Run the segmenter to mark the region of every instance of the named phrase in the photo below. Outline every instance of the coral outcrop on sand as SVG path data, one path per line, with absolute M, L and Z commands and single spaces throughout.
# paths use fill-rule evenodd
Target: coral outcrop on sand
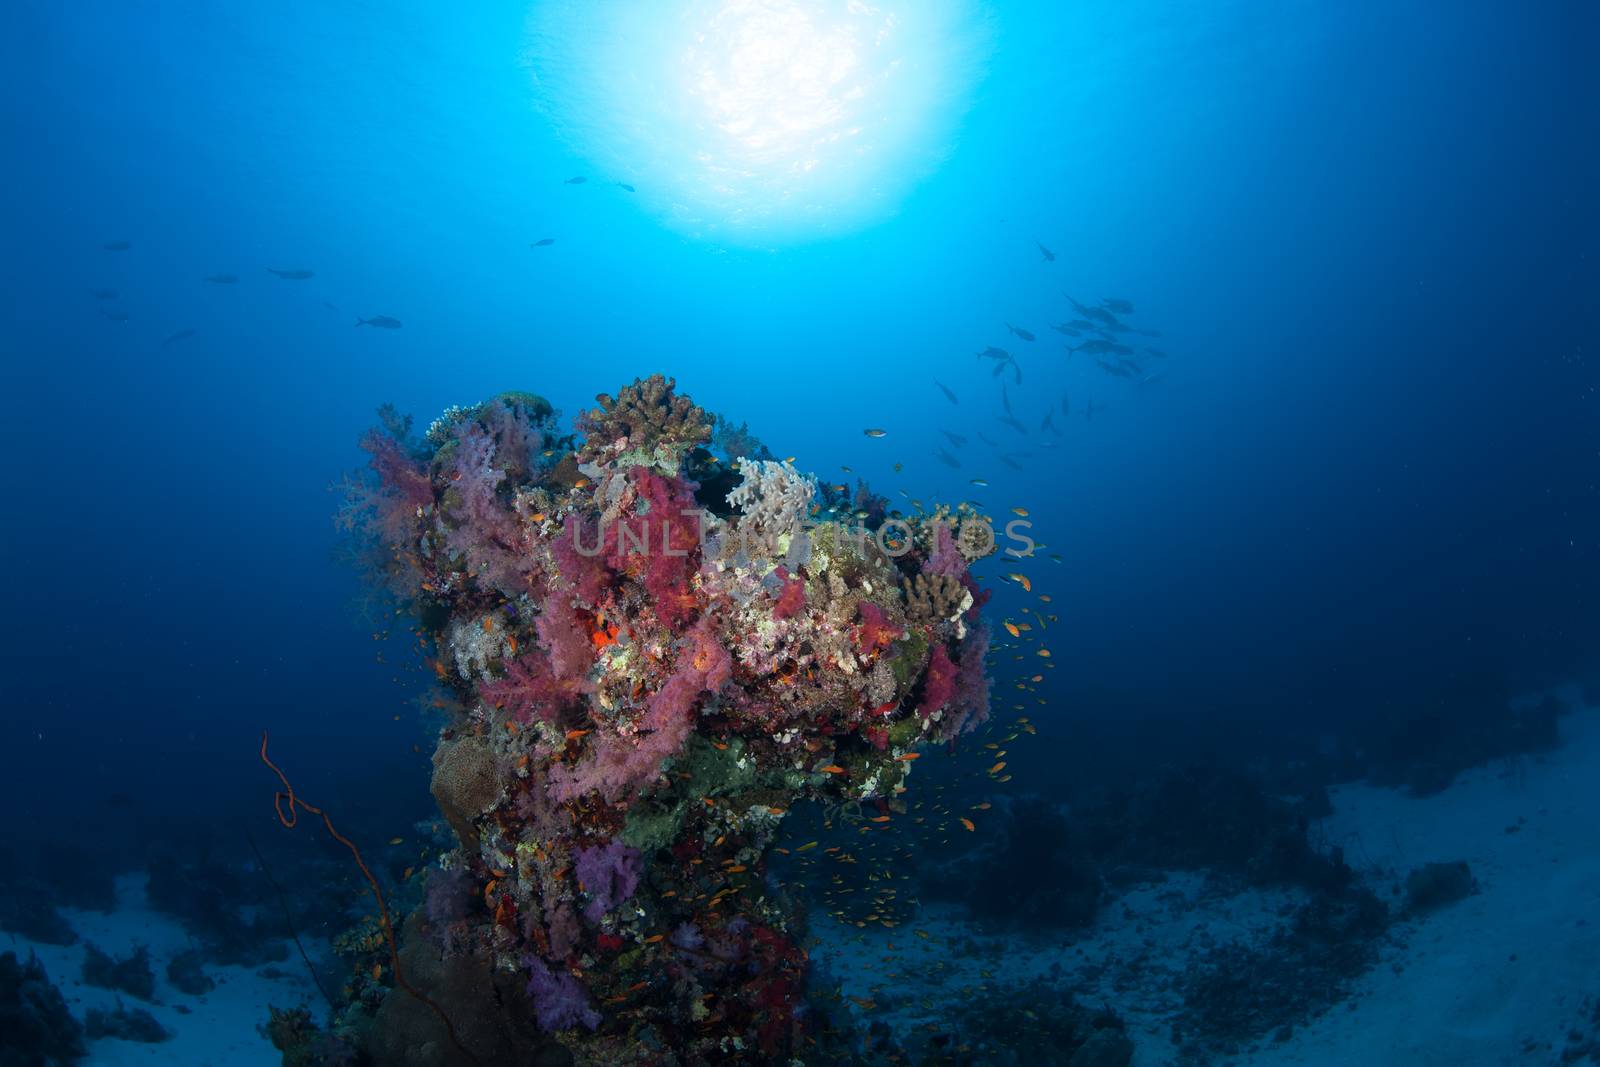
M 417 440 L 393 417 L 364 440 L 374 476 L 352 486 L 343 521 L 366 540 L 374 569 L 418 619 L 450 711 L 434 754 L 433 791 L 461 846 L 443 859 L 437 898 L 409 919 L 406 929 L 518 979 L 528 999 L 515 1010 L 567 1045 L 578 1064 L 761 1062 L 786 1060 L 809 1042 L 800 908 L 767 872 L 768 853 L 791 806 L 810 799 L 895 807 L 921 743 L 948 740 L 988 715 L 982 591 L 967 566 L 994 541 L 980 519 L 883 525 L 883 510 L 765 456 L 715 456 L 707 449 L 716 422 L 660 375 L 626 386 L 577 419 L 578 437 L 561 435 L 548 403 L 524 393 L 449 412 Z

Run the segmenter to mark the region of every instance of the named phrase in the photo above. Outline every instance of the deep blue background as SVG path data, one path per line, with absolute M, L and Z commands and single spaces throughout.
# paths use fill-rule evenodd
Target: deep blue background
M 15 831 L 125 836 L 130 810 L 155 821 L 265 818 L 272 783 L 253 758 L 262 727 L 307 794 L 378 828 L 422 810 L 426 770 L 404 643 L 380 647 L 346 608 L 357 578 L 332 561 L 331 483 L 361 460 L 354 441 L 384 399 L 428 418 L 508 387 L 539 390 L 570 415 L 600 392 L 656 369 L 828 479 L 847 463 L 892 495 L 959 500 L 975 475 L 994 483 L 978 500 L 996 512 L 1023 505 L 1061 562 L 1026 565 L 1059 614 L 1043 731 L 1059 749 L 1094 719 L 1140 712 L 1230 736 L 1237 728 L 1325 732 L 1436 690 L 1441 677 L 1487 665 L 1523 684 L 1592 672 L 1600 649 L 1600 439 L 1594 366 L 1597 92 L 1580 66 L 1597 41 L 1591 5 L 1321 3 L 1005 5 L 993 18 L 993 55 L 948 159 L 887 222 L 851 236 L 778 249 L 721 248 L 674 234 L 614 185 L 563 186 L 588 163 L 545 128 L 518 57 L 527 5 L 193 3 L 12 4 L 0 45 L 5 193 L 0 324 L 5 390 L 2 802 Z M 1062 355 L 1048 324 L 1070 317 L 1059 291 L 1133 299 L 1171 357 L 1168 378 L 1142 390 Z M 1064 392 L 1107 408 L 1010 472 L 974 441 L 957 473 L 930 460 L 939 427 L 1006 440 L 993 381 L 971 354 L 990 343 L 1018 350 L 1026 379 L 1010 391 L 1030 425 Z M 108 322 L 86 290 L 114 286 L 129 322 Z M 402 331 L 352 330 L 355 314 L 401 317 Z M 316 269 L 308 283 L 273 279 L 267 267 Z M 1002 321 L 1029 325 L 1039 342 L 1007 340 Z M 996 600 L 997 616 L 1028 602 L 1009 587 Z M 930 383 L 937 376 L 962 396 L 952 408 Z

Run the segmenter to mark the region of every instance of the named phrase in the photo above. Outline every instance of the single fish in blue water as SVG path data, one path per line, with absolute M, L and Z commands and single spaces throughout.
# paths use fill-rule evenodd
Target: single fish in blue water
M 1005 350 L 994 346 L 990 346 L 976 354 L 981 359 L 985 358 L 999 360 L 1011 360 L 1011 354 Z
M 1055 262 L 1056 256 L 1054 252 L 1036 240 L 1035 243 L 1039 250 L 1043 261 L 1046 262 Z
M 1032 342 L 1036 339 L 1033 333 L 1025 329 L 1018 327 L 1006 322 L 1005 324 L 1008 330 L 1015 336 L 1027 342 Z
M 382 329 L 399 329 L 402 325 L 401 321 L 396 318 L 385 315 L 378 315 L 369 319 L 357 318 L 356 327 L 366 325 Z
M 1051 328 L 1056 331 L 1065 335 L 1073 337 L 1082 337 L 1080 329 L 1068 323 L 1062 323 L 1060 324 L 1054 324 Z
M 1027 437 L 1028 431 L 1025 425 L 1020 422 L 1016 417 L 1008 414 L 1004 416 L 997 416 L 997 421 L 1011 428 L 1024 437 Z
M 1042 420 L 1039 428 L 1042 431 L 1048 430 L 1052 432 L 1057 432 L 1053 422 L 1054 411 L 1047 411 Z
M 870 438 L 881 438 L 887 435 L 887 430 L 879 428 L 868 428 L 863 430 L 864 435 Z
M 968 439 L 965 437 L 947 430 L 941 429 L 939 432 L 944 436 L 956 447 L 964 447 Z
M 194 337 L 196 331 L 193 329 L 183 329 L 171 335 L 162 341 L 162 347 Z
M 555 238 L 545 237 L 534 242 L 529 246 L 535 248 L 552 246 L 555 242 Z
M 283 270 L 267 268 L 268 272 L 282 279 L 295 281 L 311 279 L 314 275 L 314 271 L 307 269 L 291 269 Z
M 1118 298 L 1103 298 L 1101 304 L 1107 311 L 1120 315 L 1133 314 L 1135 309 L 1133 304 L 1129 300 Z
M 934 383 L 952 404 L 959 404 L 959 400 L 956 394 L 948 387 L 936 379 Z
M 572 185 L 577 185 L 586 183 L 588 179 L 584 176 L 574 176 L 564 181 L 563 184 Z
M 234 284 L 238 282 L 239 278 L 236 274 L 226 273 L 221 273 L 204 277 L 203 281 L 214 284 Z
M 617 186 L 630 193 L 635 193 L 636 191 L 635 187 L 631 184 L 619 181 L 615 183 Z
M 1116 348 L 1118 344 L 1109 340 L 1095 338 L 1087 340 L 1076 346 L 1067 346 L 1069 351 L 1078 352 L 1084 352 L 1091 355 L 1111 354 Z
M 934 456 L 947 466 L 958 469 L 961 467 L 960 462 L 943 449 L 940 448 L 935 450 Z

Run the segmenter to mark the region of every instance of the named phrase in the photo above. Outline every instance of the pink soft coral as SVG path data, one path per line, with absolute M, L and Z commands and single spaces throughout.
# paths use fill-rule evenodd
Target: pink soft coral
M 495 465 L 494 438 L 474 422 L 461 432 L 447 475 L 450 528 L 446 539 L 449 550 L 463 558 L 470 574 L 512 598 L 526 591 L 533 558 L 526 550 L 518 522 L 498 497 L 497 490 L 507 471 Z
M 703 692 L 717 693 L 732 675 L 732 658 L 718 640 L 709 615 L 688 632 L 679 651 L 674 672 L 650 698 L 632 736 L 605 730 L 591 738 L 592 753 L 576 766 L 558 766 L 551 768 L 551 796 L 563 802 L 595 791 L 612 803 L 634 795 L 658 777 L 665 762 L 679 752 L 695 726 L 696 704 Z
M 484 683 L 481 690 L 484 698 L 489 704 L 506 710 L 511 717 L 522 722 L 537 720 L 552 722 L 586 690 L 587 686 L 582 680 L 558 677 L 545 657 L 533 650 L 519 658 L 505 663 L 505 678 Z

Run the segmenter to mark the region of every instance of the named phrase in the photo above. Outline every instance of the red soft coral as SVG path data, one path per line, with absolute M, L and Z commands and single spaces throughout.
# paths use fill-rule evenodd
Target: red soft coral
M 696 616 L 700 606 L 690 581 L 699 568 L 699 511 L 693 495 L 694 483 L 660 475 L 644 467 L 634 467 L 627 473 L 640 510 L 633 515 L 618 520 L 606 534 L 607 564 L 615 571 L 636 577 L 643 585 L 658 618 L 668 627 L 679 628 Z
M 904 629 L 889 622 L 883 609 L 879 605 L 863 600 L 857 607 L 862 621 L 854 630 L 854 638 L 857 649 L 864 655 L 870 655 L 887 647 L 904 633 Z
M 919 713 L 925 718 L 942 708 L 954 696 L 958 671 L 955 663 L 951 660 L 942 643 L 934 645 L 923 683 L 923 697 L 918 707 Z
M 802 612 L 806 606 L 805 584 L 803 579 L 790 576 L 785 567 L 780 565 L 775 572 L 782 584 L 773 612 L 773 618 L 777 620 L 785 620 Z

